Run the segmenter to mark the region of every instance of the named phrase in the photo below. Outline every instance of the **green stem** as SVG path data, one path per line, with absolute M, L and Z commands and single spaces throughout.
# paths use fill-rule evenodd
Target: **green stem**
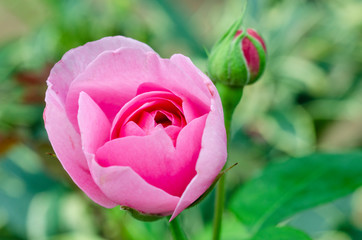
M 176 217 L 170 222 L 169 223 L 170 228 L 172 236 L 173 236 L 174 240 L 187 240 L 187 238 L 183 230 L 182 229 L 178 220 L 178 217 Z
M 216 84 L 219 93 L 223 104 L 225 127 L 227 135 L 228 141 L 229 143 L 230 135 L 230 130 L 232 117 L 234 110 L 239 102 L 242 96 L 243 88 L 234 88 L 220 84 Z M 217 184 L 216 191 L 215 207 L 214 211 L 215 211 L 213 226 L 213 240 L 219 240 L 221 233 L 222 217 L 224 208 L 225 194 L 225 173 L 220 179 Z M 225 164 L 224 169 L 227 168 Z
M 215 210 L 214 220 L 213 225 L 213 240 L 218 240 L 220 239 L 221 229 L 222 218 L 224 206 L 225 192 L 225 173 L 219 180 L 219 181 L 216 188 Z

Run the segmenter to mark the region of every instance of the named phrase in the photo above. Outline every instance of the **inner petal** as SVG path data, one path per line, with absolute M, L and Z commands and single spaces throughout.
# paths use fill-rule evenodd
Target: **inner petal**
M 130 122 L 134 122 L 136 124 L 147 134 L 155 127 L 155 122 L 153 117 L 150 113 L 146 112 L 142 112 L 140 117 L 139 121 L 128 121 Z M 121 129 L 122 130 L 124 127 Z
M 130 121 L 121 129 L 120 137 L 133 136 L 143 136 L 147 135 L 144 129 L 140 128 L 140 126 L 135 123 L 136 122 Z

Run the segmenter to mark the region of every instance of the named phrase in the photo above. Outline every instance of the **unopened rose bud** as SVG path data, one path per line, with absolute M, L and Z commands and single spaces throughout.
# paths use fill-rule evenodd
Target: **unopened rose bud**
M 266 49 L 264 41 L 256 31 L 252 29 L 246 29 L 248 31 L 238 30 L 241 24 L 241 20 L 233 25 L 223 37 L 216 44 L 212 50 L 210 56 L 209 55 L 208 69 L 210 76 L 213 81 L 218 82 L 231 87 L 242 87 L 248 84 L 254 83 L 263 73 L 265 66 Z

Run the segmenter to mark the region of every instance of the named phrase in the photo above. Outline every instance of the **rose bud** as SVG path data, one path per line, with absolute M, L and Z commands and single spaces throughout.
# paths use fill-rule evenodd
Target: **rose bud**
M 68 51 L 53 68 L 47 81 L 48 85 L 45 101 L 44 122 L 50 141 L 59 160 L 74 182 L 95 202 L 105 207 L 110 208 L 120 205 L 124 209 L 130 210 L 133 215 L 144 216 L 161 216 L 172 215 L 171 220 L 198 199 L 211 186 L 226 162 L 226 135 L 221 101 L 218 92 L 210 79 L 194 66 L 190 59 L 180 54 L 173 55 L 170 59 L 163 59 L 147 45 L 129 38 L 119 36 L 105 38 Z
M 264 71 L 265 65 L 266 49 L 264 41 L 255 30 L 247 29 L 247 31 L 239 30 L 238 29 L 241 24 L 241 20 L 233 25 L 221 39 L 213 48 L 209 57 L 208 70 L 210 77 L 214 82 L 218 82 L 231 87 L 243 87 L 248 84 L 255 83 Z

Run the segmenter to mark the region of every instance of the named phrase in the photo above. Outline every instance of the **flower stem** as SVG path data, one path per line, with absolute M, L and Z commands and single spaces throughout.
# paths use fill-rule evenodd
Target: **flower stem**
M 222 175 L 217 185 L 216 190 L 215 210 L 214 220 L 213 225 L 213 240 L 218 240 L 220 239 L 221 231 L 222 218 L 224 206 L 225 192 L 225 175 Z
M 234 88 L 220 84 L 216 84 L 219 93 L 222 101 L 224 114 L 225 124 L 225 129 L 226 129 L 228 144 L 230 139 L 230 130 L 232 117 L 234 110 L 239 102 L 242 96 L 243 88 Z M 216 187 L 216 192 L 214 213 L 213 230 L 213 240 L 219 240 L 221 235 L 222 215 L 223 215 L 225 196 L 225 173 L 220 179 Z M 225 164 L 224 169 L 227 168 Z
M 178 220 L 178 217 L 176 217 L 170 222 L 169 223 L 170 228 L 172 236 L 173 236 L 174 240 L 187 240 L 187 238 L 183 230 L 182 229 Z

